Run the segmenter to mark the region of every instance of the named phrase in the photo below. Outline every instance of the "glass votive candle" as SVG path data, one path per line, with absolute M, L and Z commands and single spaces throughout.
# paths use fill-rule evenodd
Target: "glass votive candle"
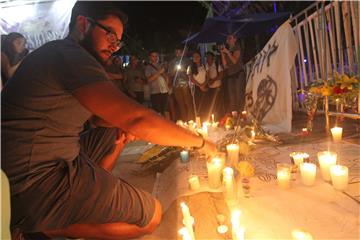
M 193 190 L 198 190 L 200 187 L 200 183 L 199 179 L 197 175 L 193 175 L 191 176 L 190 176 L 188 181 L 190 186 L 190 189 Z
M 316 176 L 316 165 L 312 163 L 301 163 L 300 166 L 300 172 L 303 185 L 310 186 L 314 185 Z
M 223 168 L 223 162 L 221 158 L 217 157 L 213 157 L 210 161 L 207 162 L 208 178 L 209 187 L 215 189 L 220 187 L 221 185 L 221 172 Z
M 223 170 L 223 190 L 224 196 L 227 201 L 232 201 L 236 200 L 236 185 L 234 175 L 234 170 L 230 167 L 225 167 Z
M 230 164 L 231 167 L 236 168 L 238 164 L 239 158 L 239 145 L 237 144 L 230 144 L 226 145 L 226 147 L 228 160 Z
M 343 129 L 340 127 L 334 127 L 332 128 L 331 129 L 332 137 L 334 142 L 338 142 L 342 140 L 342 135 Z
M 290 164 L 282 163 L 278 163 L 277 166 L 277 178 L 278 184 L 280 188 L 286 189 L 290 187 L 291 173 L 291 166 Z
M 180 156 L 181 162 L 188 162 L 189 160 L 189 151 L 185 150 L 184 150 L 180 152 Z
M 334 165 L 330 167 L 330 171 L 332 184 L 336 190 L 344 190 L 347 188 L 348 184 L 348 167 L 339 165 Z
M 330 173 L 330 167 L 336 164 L 337 159 L 337 155 L 335 152 L 327 151 L 318 152 L 318 154 L 317 155 L 319 163 L 322 176 L 325 181 L 329 181 L 331 180 Z

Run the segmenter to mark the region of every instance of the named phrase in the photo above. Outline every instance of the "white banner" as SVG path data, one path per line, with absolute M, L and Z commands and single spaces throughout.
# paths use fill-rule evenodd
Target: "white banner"
M 27 47 L 29 50 L 33 50 L 50 41 L 63 38 L 67 35 L 69 22 L 70 22 L 71 10 L 77 0 L 58 0 L 48 1 L 38 0 L 22 1 L 16 0 L 14 1 L 6 1 L 0 4 L 0 26 L 1 34 L 7 34 L 11 32 L 18 32 L 24 35 L 27 40 Z
M 257 54 L 253 60 L 247 64 L 247 76 L 246 99 L 246 109 L 257 119 L 261 121 L 264 128 L 274 132 L 291 132 L 292 109 L 291 86 L 291 81 L 290 70 L 294 62 L 297 51 L 297 41 L 293 33 L 288 21 L 281 25 L 265 46 L 261 52 Z

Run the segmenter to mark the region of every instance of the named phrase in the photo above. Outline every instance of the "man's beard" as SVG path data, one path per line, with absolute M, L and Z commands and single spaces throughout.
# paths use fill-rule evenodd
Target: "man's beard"
M 85 35 L 83 39 L 79 41 L 79 44 L 93 56 L 102 66 L 104 66 L 106 65 L 105 62 L 99 55 L 96 51 L 93 46 L 93 41 L 91 37 L 91 31 L 88 31 Z

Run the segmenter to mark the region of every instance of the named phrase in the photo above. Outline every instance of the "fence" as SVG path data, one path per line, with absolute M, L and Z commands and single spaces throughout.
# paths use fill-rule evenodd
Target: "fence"
M 359 41 L 360 37 L 359 35 L 360 21 L 359 17 L 360 11 L 360 3 L 356 1 L 334 1 L 329 3 L 325 6 L 325 2 L 316 2 L 291 19 L 292 26 L 297 39 L 299 48 L 292 74 L 293 87 L 292 91 L 293 97 L 293 108 L 298 110 L 303 108 L 299 97 L 298 90 L 303 90 L 312 82 L 318 79 L 322 79 L 328 81 L 332 81 L 335 71 L 342 74 L 359 74 Z M 326 96 L 324 102 L 327 128 L 329 128 L 329 115 L 336 116 L 340 114 L 345 117 L 360 118 L 359 112 L 360 110 L 360 94 L 359 92 L 357 114 L 351 114 L 332 112 L 328 112 L 328 99 Z

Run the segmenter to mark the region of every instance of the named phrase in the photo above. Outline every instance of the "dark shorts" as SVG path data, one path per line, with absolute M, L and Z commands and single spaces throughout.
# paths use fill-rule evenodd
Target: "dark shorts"
M 98 166 L 97 163 L 105 156 L 113 151 L 117 130 L 113 128 L 97 128 L 90 130 L 82 135 L 81 140 L 81 153 L 74 161 L 68 162 L 59 160 L 55 163 L 45 165 L 38 173 L 44 175 L 42 179 L 25 191 L 12 197 L 12 229 L 19 228 L 24 232 L 32 232 L 43 231 L 51 229 L 61 229 L 73 224 L 98 224 L 116 222 L 124 222 L 137 225 L 142 227 L 148 224 L 153 216 L 155 208 L 155 202 L 153 197 L 148 193 L 132 186 L 125 181 L 114 176 L 109 172 Z

